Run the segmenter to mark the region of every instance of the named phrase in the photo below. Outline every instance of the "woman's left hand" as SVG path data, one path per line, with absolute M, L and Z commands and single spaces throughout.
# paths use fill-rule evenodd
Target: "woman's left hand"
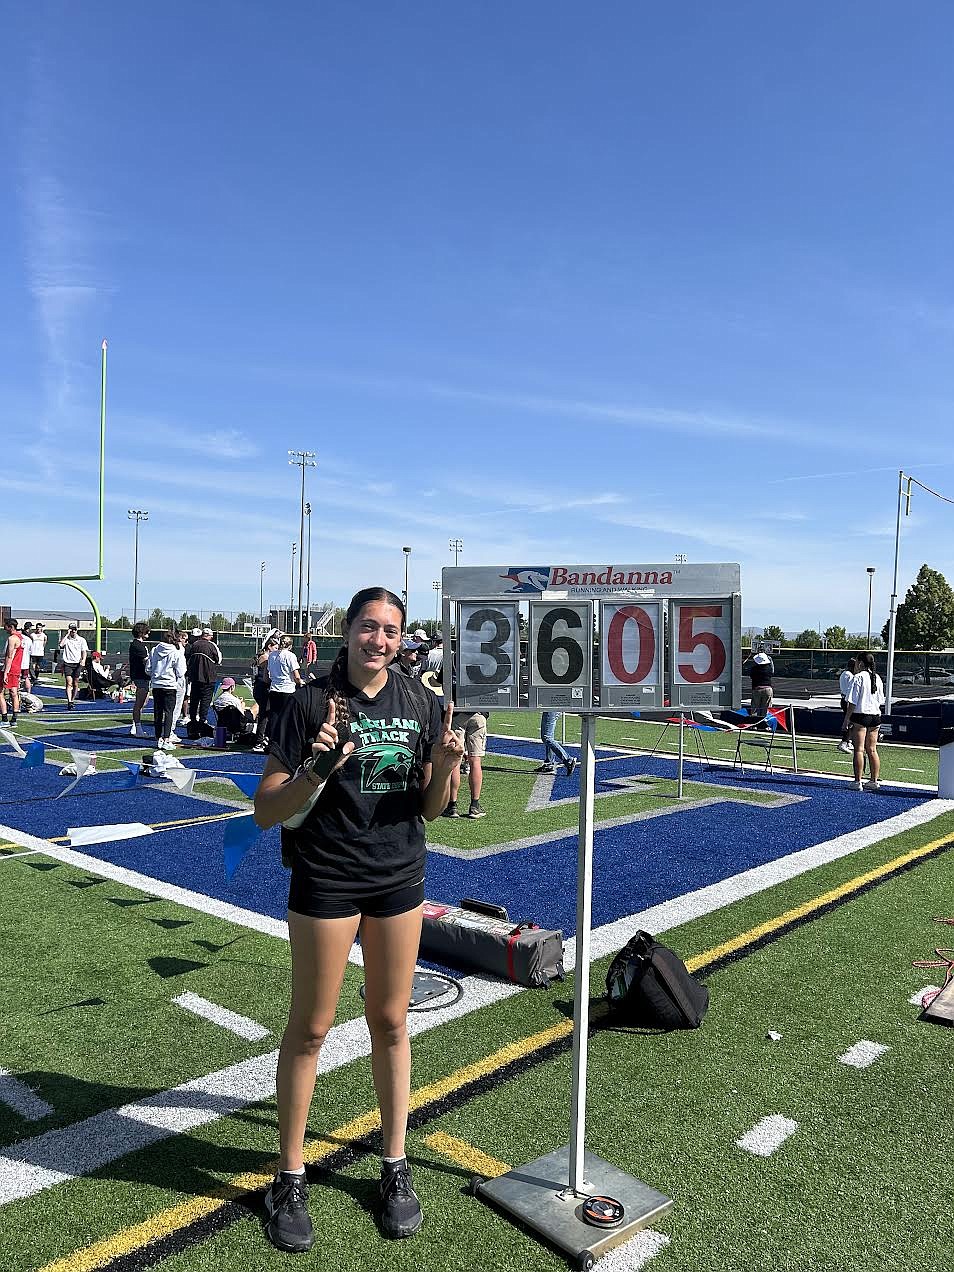
M 449 702 L 444 713 L 440 740 L 432 747 L 431 756 L 431 763 L 434 768 L 448 772 L 454 768 L 460 763 L 464 750 L 463 745 L 451 727 L 454 709 L 453 703 Z

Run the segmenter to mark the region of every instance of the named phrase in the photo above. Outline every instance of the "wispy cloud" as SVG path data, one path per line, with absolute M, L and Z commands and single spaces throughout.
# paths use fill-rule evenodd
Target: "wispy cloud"
M 250 459 L 260 454 L 261 448 L 249 437 L 236 429 L 207 429 L 162 418 L 138 415 L 116 416 L 115 421 L 124 435 L 146 437 L 150 443 L 186 453 L 223 461 L 240 461 Z
M 46 358 L 44 414 L 34 424 L 41 440 L 48 438 L 67 417 L 71 404 L 74 372 L 82 322 L 102 293 L 109 290 L 95 257 L 94 245 L 102 235 L 105 218 L 101 213 L 83 204 L 64 176 L 57 133 L 66 115 L 57 99 L 56 76 L 46 64 L 43 54 L 37 50 L 30 60 L 22 151 L 20 190 L 24 231 L 26 280 L 42 336 Z M 49 480 L 59 465 L 42 444 L 28 448 L 29 458 Z

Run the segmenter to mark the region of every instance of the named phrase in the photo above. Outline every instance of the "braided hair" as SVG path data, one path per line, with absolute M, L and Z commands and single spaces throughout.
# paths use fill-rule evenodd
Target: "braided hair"
M 871 691 L 876 693 L 877 683 L 874 655 L 866 651 L 857 656 L 857 662 L 859 666 L 859 670 L 863 670 L 868 672 L 870 679 Z
M 348 698 L 348 647 L 345 643 L 340 648 L 331 666 L 321 710 L 322 719 L 326 716 L 328 701 L 334 701 L 336 709 L 336 720 L 340 742 L 350 739 L 351 713 Z M 403 634 L 406 624 L 406 610 L 401 598 L 389 590 L 381 587 L 372 587 L 360 590 L 353 597 L 346 612 L 345 622 L 349 628 L 365 606 L 371 602 L 382 601 L 397 608 L 401 614 L 401 630 Z

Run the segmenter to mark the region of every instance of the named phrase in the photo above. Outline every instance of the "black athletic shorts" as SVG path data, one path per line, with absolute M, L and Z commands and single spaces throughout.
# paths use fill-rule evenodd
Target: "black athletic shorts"
M 882 722 L 881 714 L 868 714 L 855 712 L 850 719 L 850 725 L 863 727 L 867 729 L 873 729 L 879 727 Z
M 293 868 L 288 901 L 289 911 L 312 918 L 333 918 L 361 916 L 380 918 L 392 917 L 406 913 L 422 905 L 424 900 L 424 880 L 411 884 L 365 896 L 320 893 L 315 890 L 313 880 Z

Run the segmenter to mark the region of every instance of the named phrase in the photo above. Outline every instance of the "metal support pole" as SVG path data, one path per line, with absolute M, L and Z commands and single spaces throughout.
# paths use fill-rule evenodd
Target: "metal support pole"
M 798 773 L 797 745 L 796 741 L 794 704 L 790 704 L 788 709 L 789 721 L 789 725 L 791 736 L 794 773 Z
M 299 542 L 301 546 L 301 551 L 299 555 L 298 586 L 298 600 L 297 609 L 299 634 L 302 630 L 303 573 L 304 569 L 305 547 L 304 523 L 305 519 L 305 466 L 303 462 L 301 470 L 301 497 L 300 530 Z
M 886 712 L 890 715 L 892 702 L 897 600 L 901 514 L 904 478 L 904 471 L 899 469 L 898 501 L 897 512 L 893 578 L 890 602 L 886 697 Z
M 678 766 L 678 781 L 677 798 L 682 800 L 683 796 L 684 762 L 684 745 L 685 723 L 685 716 L 681 713 L 679 719 L 679 743 Z
M 306 616 L 305 625 L 307 630 L 311 630 L 310 582 L 311 558 L 311 526 L 312 508 L 310 503 L 306 503 L 305 507 L 307 519 L 307 557 L 306 580 L 306 599 L 305 612 Z
M 133 626 L 137 620 L 138 598 L 138 542 L 139 520 L 137 515 L 134 524 L 134 587 L 133 610 Z
M 585 1138 L 586 1098 L 590 979 L 590 936 L 592 909 L 593 839 L 595 776 L 595 715 L 581 715 L 581 759 L 578 866 L 576 960 L 574 979 L 574 995 L 575 1007 L 572 1064 L 571 1121 L 569 1151 L 569 1187 L 576 1194 L 586 1191 L 583 1170 Z

